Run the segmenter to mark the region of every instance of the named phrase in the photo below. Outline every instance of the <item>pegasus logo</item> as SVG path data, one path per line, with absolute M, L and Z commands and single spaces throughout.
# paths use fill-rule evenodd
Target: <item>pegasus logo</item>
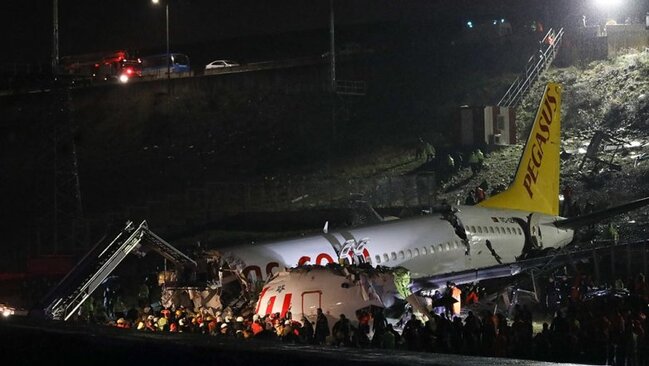
M 527 161 L 526 171 L 523 184 L 530 198 L 533 198 L 533 191 L 532 187 L 537 183 L 540 169 L 543 163 L 543 159 L 544 153 L 543 148 L 550 138 L 550 129 L 557 106 L 556 98 L 548 93 L 544 100 L 540 118 L 538 125 L 538 128 L 531 143 L 531 155 Z

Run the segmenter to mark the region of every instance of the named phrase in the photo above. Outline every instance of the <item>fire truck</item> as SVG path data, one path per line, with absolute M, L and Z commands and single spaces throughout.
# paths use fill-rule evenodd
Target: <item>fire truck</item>
M 125 83 L 132 79 L 142 77 L 142 63 L 140 59 L 136 58 L 130 58 L 127 51 L 120 50 L 118 51 L 66 56 L 62 57 L 60 62 L 62 74 L 70 77 L 74 80 L 81 82 L 117 81 Z

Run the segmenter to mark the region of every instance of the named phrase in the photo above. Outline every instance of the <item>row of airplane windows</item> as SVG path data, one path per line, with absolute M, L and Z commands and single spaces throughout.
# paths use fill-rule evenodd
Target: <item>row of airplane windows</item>
M 467 227 L 470 232 L 480 234 L 484 233 L 487 234 L 492 234 L 515 235 L 523 235 L 522 231 L 520 227 L 501 227 L 495 226 L 497 227 L 489 226 L 490 227 L 484 226 L 485 227 L 475 226 L 472 225 Z
M 406 251 L 392 252 L 390 254 L 384 253 L 382 257 L 378 253 L 375 257 L 376 264 L 380 264 L 382 261 L 387 262 L 391 260 L 403 259 L 415 257 L 422 255 L 433 254 L 437 251 L 438 252 L 446 251 L 460 247 L 460 241 L 455 241 L 453 242 L 448 242 L 444 244 L 438 244 L 436 250 L 435 245 L 431 245 L 428 250 L 426 247 L 418 248 L 414 248 L 414 250 L 408 249 Z M 492 227 L 468 226 L 467 228 L 474 233 L 483 234 L 481 233 L 492 234 L 524 235 L 519 227 Z
M 393 252 L 389 253 L 391 254 L 384 253 L 383 256 L 377 254 L 375 257 L 376 263 L 379 264 L 383 261 L 383 262 L 387 262 L 391 260 L 397 260 L 397 258 L 402 260 L 407 258 L 408 259 L 422 255 L 433 254 L 436 252 L 449 251 L 447 250 L 456 249 L 462 247 L 460 241 L 455 241 L 453 242 L 449 242 L 442 244 L 435 245 L 431 245 L 429 248 L 425 247 L 420 248 L 408 249 L 405 251 Z

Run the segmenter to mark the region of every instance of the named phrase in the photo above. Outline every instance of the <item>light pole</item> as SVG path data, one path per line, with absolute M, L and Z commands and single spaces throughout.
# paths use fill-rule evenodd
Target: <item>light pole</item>
M 166 27 L 166 52 L 167 74 L 167 79 L 168 93 L 170 90 L 170 50 L 169 43 L 170 45 L 169 38 L 169 7 L 168 0 L 165 4 Z M 154 5 L 160 4 L 160 0 L 151 0 Z
M 58 11 L 58 0 L 53 0 L 53 31 L 52 35 L 53 37 L 51 61 L 52 73 L 55 78 L 58 73 L 59 57 L 59 34 Z

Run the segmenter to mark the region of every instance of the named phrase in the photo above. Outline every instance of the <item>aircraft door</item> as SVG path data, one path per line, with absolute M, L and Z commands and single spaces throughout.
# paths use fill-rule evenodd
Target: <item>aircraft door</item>
M 369 252 L 366 247 L 369 243 L 369 239 L 367 238 L 362 238 L 358 243 L 354 249 L 354 253 L 356 264 L 367 263 L 371 262 Z
M 543 249 L 543 244 L 541 232 L 539 225 L 539 215 L 536 213 L 531 213 L 528 217 L 528 225 L 530 232 L 530 238 L 532 243 L 532 247 L 536 249 Z
M 365 263 L 369 262 L 369 252 L 366 247 L 369 242 L 369 238 L 364 238 L 358 242 L 354 239 L 350 239 L 346 241 L 339 255 L 339 259 L 343 261 L 343 263 L 348 264 L 358 264 Z
M 356 245 L 356 241 L 353 239 L 348 239 L 344 244 L 341 250 L 338 254 L 339 256 L 339 260 L 343 261 L 344 263 L 349 265 L 350 264 L 354 263 L 354 248 Z
M 521 228 L 524 235 L 525 239 L 520 259 L 525 259 L 529 255 L 531 251 L 537 250 L 543 248 L 542 237 L 539 225 L 539 217 L 536 213 L 532 213 L 527 216 L 527 221 L 523 218 L 514 217 L 513 219 Z
M 314 322 L 317 317 L 317 309 L 321 307 L 322 290 L 316 290 L 314 291 L 307 291 L 303 292 L 301 296 L 302 300 L 302 313 L 309 321 Z

